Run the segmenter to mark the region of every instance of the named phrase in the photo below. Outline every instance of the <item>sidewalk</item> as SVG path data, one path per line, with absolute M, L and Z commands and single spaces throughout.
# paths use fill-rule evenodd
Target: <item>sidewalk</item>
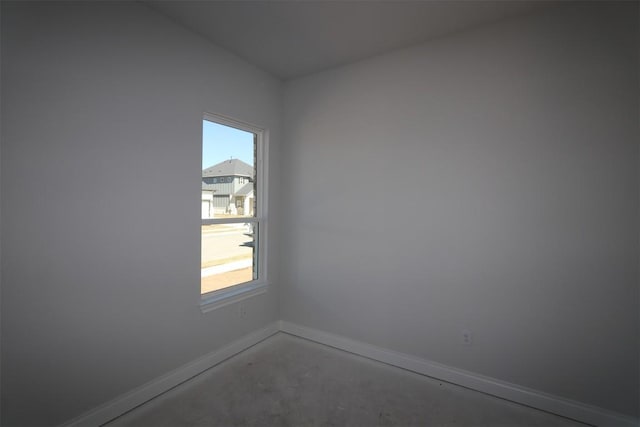
M 249 267 L 252 267 L 253 261 L 251 258 L 242 260 L 223 264 L 205 268 L 201 270 L 201 276 L 202 278 L 231 271 L 237 270 Z
M 236 224 L 222 224 L 202 225 L 201 228 L 202 234 L 215 234 L 227 232 L 235 232 L 245 230 L 248 228 L 244 223 L 238 223 Z

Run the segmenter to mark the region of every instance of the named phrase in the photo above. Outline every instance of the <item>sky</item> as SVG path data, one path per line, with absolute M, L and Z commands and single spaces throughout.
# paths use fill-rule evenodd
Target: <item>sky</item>
M 207 120 L 203 120 L 203 137 L 202 160 L 202 169 L 209 167 L 228 159 L 232 157 L 239 159 L 250 165 L 253 165 L 253 142 L 254 134 L 227 126 L 221 125 Z

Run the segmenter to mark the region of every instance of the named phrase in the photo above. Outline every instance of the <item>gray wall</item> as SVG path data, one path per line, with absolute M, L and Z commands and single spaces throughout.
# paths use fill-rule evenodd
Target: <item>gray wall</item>
M 462 33 L 291 82 L 285 86 L 285 143 L 283 154 L 289 178 L 284 183 L 286 232 L 281 249 L 284 267 L 281 309 L 282 319 L 631 415 L 638 415 L 638 311 L 638 3 L 569 4 L 549 12 Z M 460 343 L 463 328 L 474 332 L 475 344 L 467 348 Z
M 63 422 L 277 319 L 275 291 L 247 300 L 248 316 L 239 320 L 232 305 L 204 314 L 199 311 L 200 263 L 201 120 L 203 111 L 222 114 L 270 129 L 272 172 L 278 170 L 282 84 L 264 73 L 226 53 L 136 2 L 23 3 L 19 5 L 2 2 L 2 346 L 2 425 L 48 425 Z M 277 215 L 278 187 L 271 192 L 272 212 Z M 272 278 L 277 282 L 276 253 L 272 250 Z M 270 233 L 276 245 L 277 228 Z

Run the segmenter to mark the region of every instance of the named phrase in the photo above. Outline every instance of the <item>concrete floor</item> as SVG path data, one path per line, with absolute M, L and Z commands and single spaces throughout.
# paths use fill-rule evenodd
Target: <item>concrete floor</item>
M 504 426 L 577 427 L 583 424 L 390 366 L 283 333 L 279 333 L 226 361 L 195 378 L 108 424 L 109 427 L 137 426 L 169 427 L 188 426 L 444 426 Z

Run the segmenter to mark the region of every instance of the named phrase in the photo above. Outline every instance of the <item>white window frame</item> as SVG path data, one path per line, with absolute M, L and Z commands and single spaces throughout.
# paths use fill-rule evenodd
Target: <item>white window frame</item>
M 222 219 L 202 219 L 200 224 L 222 224 L 255 222 L 257 226 L 257 257 L 258 279 L 199 295 L 200 297 L 199 305 L 202 313 L 266 292 L 268 287 L 267 255 L 268 214 L 268 155 L 268 130 L 254 125 L 217 114 L 204 113 L 202 119 L 255 134 L 256 140 L 255 166 L 256 170 L 256 195 L 255 217 L 249 217 Z M 200 288 L 200 281 L 197 286 Z

